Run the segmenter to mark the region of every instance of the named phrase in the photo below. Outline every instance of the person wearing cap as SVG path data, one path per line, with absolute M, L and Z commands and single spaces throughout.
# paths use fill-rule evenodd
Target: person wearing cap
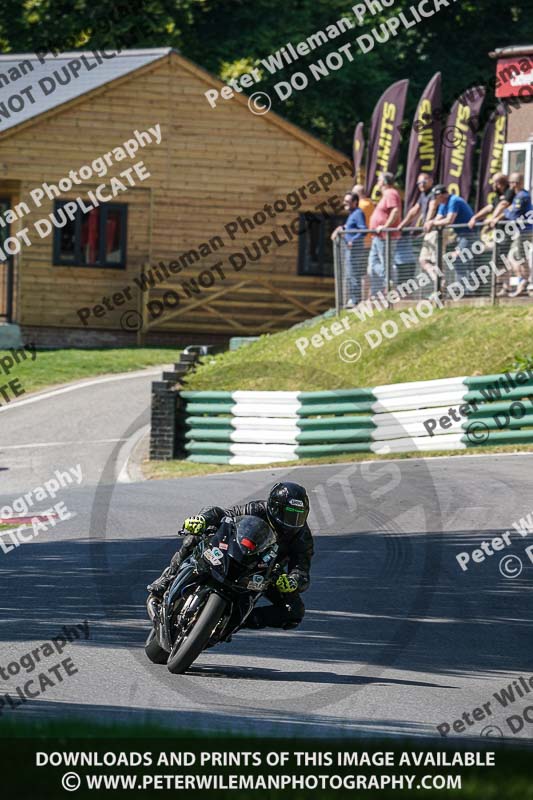
M 474 214 L 473 210 L 465 200 L 456 194 L 451 194 L 444 184 L 439 184 L 432 189 L 431 198 L 437 202 L 437 211 L 434 218 L 426 221 L 424 228 L 426 232 L 446 228 L 453 225 L 464 226 L 457 230 L 457 243 L 456 248 L 459 252 L 468 248 L 473 232 L 467 227 Z M 468 260 L 465 264 L 461 261 L 455 263 L 455 271 L 461 280 L 467 279 L 472 270 Z M 470 294 L 470 290 L 466 289 L 465 295 Z

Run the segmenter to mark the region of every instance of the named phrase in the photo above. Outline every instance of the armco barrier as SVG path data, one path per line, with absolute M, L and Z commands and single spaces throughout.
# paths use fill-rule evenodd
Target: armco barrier
M 373 388 L 310 392 L 263 391 L 207 392 L 183 391 L 179 393 L 185 404 L 185 450 L 190 461 L 235 464 L 261 464 L 356 452 L 391 453 L 459 450 L 489 444 L 533 443 L 533 369 L 523 372 L 471 377 L 464 377 L 378 386 Z

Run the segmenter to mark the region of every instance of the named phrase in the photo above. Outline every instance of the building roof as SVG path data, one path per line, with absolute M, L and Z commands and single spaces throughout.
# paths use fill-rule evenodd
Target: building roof
M 43 56 L 42 62 L 36 54 L 12 54 L 0 56 L 0 133 L 7 130 L 77 98 L 114 80 L 125 76 L 166 56 L 171 52 L 171 48 L 159 48 L 122 51 L 114 57 L 105 59 L 94 55 L 100 51 L 79 51 L 62 53 L 56 56 L 49 54 Z M 14 100 L 14 107 L 10 107 L 8 101 L 30 85 L 34 103 L 23 94 L 24 107 L 19 111 L 20 101 Z M 5 117 L 3 111 L 5 103 L 10 118 Z M 55 89 L 46 95 L 53 85 L 55 81 Z M 78 70 L 76 79 L 73 76 L 72 64 L 75 73 Z M 43 78 L 49 79 L 40 84 Z M 107 50 L 109 54 L 116 51 Z M 14 80 L 9 76 L 15 76 Z
M 221 89 L 224 85 L 221 80 L 179 53 L 174 47 L 127 50 L 121 52 L 113 58 L 104 59 L 96 66 L 95 51 L 76 51 L 43 56 L 44 65 L 35 53 L 0 55 L 0 137 L 15 135 L 18 126 L 37 124 L 37 118 L 47 113 L 61 113 L 62 107 L 94 92 L 103 91 L 107 85 L 124 78 L 165 58 L 177 59 L 183 68 L 211 87 L 215 86 Z M 279 115 L 271 111 L 260 118 L 267 124 L 276 125 L 329 158 L 336 160 L 347 159 L 345 155 Z M 23 109 L 9 109 L 9 99 L 18 95 L 28 86 L 33 87 L 34 103 L 26 100 Z M 45 78 L 54 78 L 57 71 L 66 85 L 58 84 L 50 94 L 46 96 L 38 83 Z M 77 77 L 66 83 L 65 70 L 68 79 L 68 64 L 85 58 L 90 68 L 82 64 Z M 30 62 L 31 68 L 26 75 L 6 83 L 4 76 L 9 80 L 9 70 L 13 68 L 21 70 L 21 62 Z M 235 95 L 233 102 L 248 106 L 248 95 L 241 93 Z

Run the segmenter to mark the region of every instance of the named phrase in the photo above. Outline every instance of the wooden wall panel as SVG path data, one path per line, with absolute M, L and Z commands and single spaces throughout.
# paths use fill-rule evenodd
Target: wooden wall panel
M 333 280 L 297 276 L 297 239 L 266 254 L 237 273 L 228 262 L 228 256 L 275 230 L 278 234 L 302 211 L 313 210 L 330 195 L 342 196 L 352 183 L 347 159 L 312 140 L 303 140 L 268 116 L 255 116 L 241 102 L 224 101 L 213 110 L 202 95 L 212 83 L 176 55 L 84 99 L 0 139 L 0 175 L 20 187 L 21 200 L 44 181 L 52 184 L 132 137 L 133 131 L 161 125 L 163 140 L 139 150 L 134 160 L 118 161 L 106 176 L 60 197 L 73 198 L 141 159 L 152 176 L 115 200 L 129 204 L 127 270 L 57 267 L 52 264 L 52 235 L 42 241 L 34 234 L 32 247 L 24 249 L 19 259 L 20 279 L 19 322 L 28 325 L 82 327 L 75 311 L 127 286 L 134 288 L 134 301 L 100 319 L 92 317 L 90 323 L 93 328 L 117 328 L 124 308 L 137 308 L 139 294 L 132 280 L 145 265 L 175 260 L 214 236 L 221 236 L 225 246 L 183 270 L 172 282 L 182 297 L 179 314 L 152 322 L 156 329 L 234 334 L 236 327 L 250 333 L 284 327 L 308 316 L 332 305 Z M 344 165 L 344 177 L 339 176 L 327 190 L 308 197 L 297 210 L 291 208 L 231 241 L 223 226 L 239 216 L 247 217 L 331 171 L 331 164 Z M 226 275 L 223 295 L 218 281 L 198 298 L 186 298 L 181 284 L 222 260 Z M 22 221 L 25 227 L 52 212 L 53 202 L 47 201 Z M 258 282 L 271 278 L 273 292 Z M 162 293 L 157 289 L 143 300 L 156 299 Z M 285 293 L 300 300 L 300 305 L 286 298 Z

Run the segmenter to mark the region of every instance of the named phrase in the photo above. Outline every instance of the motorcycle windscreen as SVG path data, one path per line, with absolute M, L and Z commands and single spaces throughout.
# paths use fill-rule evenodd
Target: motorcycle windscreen
M 258 517 L 248 515 L 236 517 L 234 521 L 235 529 L 235 537 L 243 554 L 259 554 L 276 545 L 277 541 L 274 531 L 265 521 Z

